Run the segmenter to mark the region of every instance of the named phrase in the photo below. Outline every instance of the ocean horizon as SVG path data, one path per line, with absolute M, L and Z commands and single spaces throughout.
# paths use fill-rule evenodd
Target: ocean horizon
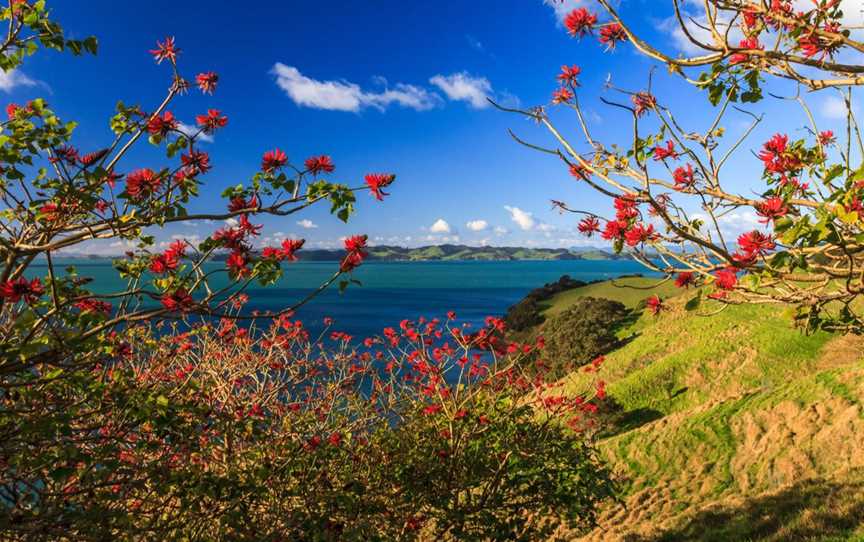
M 488 316 L 499 316 L 533 289 L 558 280 L 563 275 L 587 282 L 638 273 L 648 276 L 657 275 L 633 260 L 555 260 L 551 261 L 418 261 L 414 262 L 380 261 L 366 262 L 352 274 L 360 284 L 352 284 L 341 294 L 336 283 L 294 313 L 313 332 L 322 329 L 324 318 L 333 318 L 333 328 L 360 338 L 379 334 L 384 327 L 397 325 L 402 319 L 443 318 L 448 311 L 455 311 L 460 323 L 480 324 Z M 247 291 L 250 299 L 246 310 L 277 311 L 289 307 L 305 297 L 337 270 L 338 262 L 295 262 L 285 266 L 285 273 L 278 283 L 269 287 L 252 286 Z M 107 293 L 121 289 L 124 285 L 108 260 L 57 258 L 54 263 L 59 270 L 73 265 L 80 276 L 92 278 L 91 286 L 94 292 Z M 34 273 L 40 274 L 48 265 L 44 263 L 32 265 Z

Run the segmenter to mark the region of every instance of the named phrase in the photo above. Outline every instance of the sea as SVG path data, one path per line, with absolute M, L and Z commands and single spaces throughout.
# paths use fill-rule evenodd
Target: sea
M 556 260 L 548 261 L 470 261 L 366 262 L 352 274 L 358 284 L 352 283 L 343 293 L 334 285 L 297 310 L 294 317 L 302 320 L 310 330 L 320 329 L 325 318 L 333 319 L 332 328 L 362 338 L 380 334 L 384 327 L 395 326 L 403 319 L 444 318 L 448 311 L 455 312 L 460 323 L 481 324 L 487 316 L 502 316 L 510 306 L 522 299 L 529 291 L 567 275 L 576 280 L 588 281 L 608 279 L 627 274 L 641 273 L 647 276 L 652 274 L 637 262 L 630 260 Z M 277 284 L 265 288 L 254 286 L 247 290 L 250 299 L 246 310 L 277 311 L 294 304 L 304 298 L 336 270 L 338 262 L 296 262 L 285 266 L 284 276 Z M 79 276 L 91 278 L 90 289 L 98 293 L 117 292 L 125 286 L 108 260 L 55 259 L 55 266 L 58 270 L 73 266 Z M 34 276 L 46 275 L 45 263 L 34 262 L 31 272 Z

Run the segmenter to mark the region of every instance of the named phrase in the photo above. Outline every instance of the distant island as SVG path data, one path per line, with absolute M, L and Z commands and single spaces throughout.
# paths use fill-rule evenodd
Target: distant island
M 473 246 L 446 244 L 412 248 L 382 245 L 369 247 L 367 260 L 374 261 L 502 261 L 557 260 L 624 260 L 631 258 L 624 254 L 618 255 L 597 247 L 583 247 L 566 249 L 486 246 Z M 344 250 L 312 249 L 302 249 L 296 254 L 301 261 L 339 261 L 345 254 Z M 81 255 L 89 259 L 111 259 L 119 256 Z M 219 260 L 225 258 L 226 254 L 216 254 L 213 259 Z

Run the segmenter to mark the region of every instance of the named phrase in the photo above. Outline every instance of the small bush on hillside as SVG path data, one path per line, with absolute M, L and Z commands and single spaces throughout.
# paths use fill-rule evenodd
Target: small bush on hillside
M 548 283 L 541 287 L 533 290 L 516 304 L 508 308 L 504 319 L 509 330 L 515 332 L 521 332 L 539 325 L 544 322 L 539 302 L 549 299 L 560 292 L 584 286 L 589 283 L 573 279 L 568 275 L 562 275 L 557 282 Z
M 556 374 L 563 375 L 574 367 L 582 365 L 614 348 L 619 341 L 615 334 L 616 328 L 630 313 L 622 303 L 602 298 L 584 297 L 577 301 L 572 307 L 547 321 L 544 325 L 542 331 L 546 346 L 545 355 L 551 371 Z

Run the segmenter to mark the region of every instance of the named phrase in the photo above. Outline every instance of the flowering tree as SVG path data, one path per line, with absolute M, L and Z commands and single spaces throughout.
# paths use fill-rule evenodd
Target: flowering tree
M 708 298 L 725 305 L 736 303 L 789 303 L 798 307 L 797 320 L 808 329 L 824 328 L 860 332 L 864 326 L 864 314 L 856 302 L 864 287 L 864 263 L 862 238 L 864 171 L 860 164 L 864 146 L 851 104 L 852 87 L 864 84 L 864 65 L 841 61 L 864 52 L 864 43 L 853 38 L 851 29 L 844 26 L 841 0 L 814 0 L 799 12 L 789 0 L 706 0 L 700 15 L 688 16 L 679 0 L 670 2 L 682 33 L 702 54 L 681 57 L 667 54 L 635 35 L 608 0 L 598 0 L 607 13 L 604 18 L 584 7 L 577 8 L 563 20 L 568 33 L 577 40 L 595 34 L 608 51 L 627 43 L 706 93 L 713 108 L 713 119 L 700 131 L 674 115 L 673 108 L 652 93 L 650 75 L 646 89 L 629 91 L 608 86 L 626 98 L 620 102 L 606 96 L 600 100 L 632 118 L 632 137 L 624 147 L 596 140 L 577 97 L 581 67 L 563 66 L 551 103 L 574 110 L 584 143 L 574 145 L 554 125 L 544 107 L 515 111 L 536 121 L 549 131 L 559 147 L 551 148 L 521 142 L 560 158 L 575 179 L 613 200 L 615 215 L 607 218 L 554 201 L 560 209 L 584 215 L 577 228 L 587 236 L 598 235 L 614 244 L 616 251 L 627 249 L 643 264 L 666 275 L 680 287 L 702 286 L 687 308 L 699 307 L 704 289 Z M 799 88 L 789 105 L 802 108 L 809 120 L 809 136 L 795 140 L 780 132 L 762 144 L 757 154 L 763 168 L 760 181 L 748 184 L 757 196 L 733 192 L 725 167 L 763 118 L 746 112 L 733 104 L 761 101 L 767 80 L 788 81 Z M 829 130 L 820 130 L 800 91 L 842 93 L 847 109 L 845 140 L 841 141 Z M 765 226 L 728 240 L 721 227 L 723 216 L 742 210 L 756 213 Z M 732 108 L 750 115 L 751 125 L 739 140 L 725 141 L 722 123 Z M 661 299 L 652 299 L 650 308 L 655 313 L 662 308 Z
M 71 145 L 75 122 L 63 122 L 42 99 L 7 106 L 0 136 L 0 371 L 0 507 L 3 511 L 0 528 L 16 525 L 25 533 L 41 532 L 50 538 L 81 514 L 92 514 L 92 509 L 82 505 L 105 480 L 98 476 L 110 463 L 111 450 L 91 446 L 94 428 L 105 427 L 108 412 L 119 418 L 113 422 L 139 428 L 154 423 L 154 412 L 164 410 L 163 399 L 137 384 L 123 361 L 133 354 L 128 331 L 135 322 L 185 319 L 193 313 L 244 318 L 231 308 L 253 280 L 267 286 L 280 279 L 283 263 L 295 261 L 304 241 L 287 239 L 279 246 L 256 249 L 253 241 L 263 228 L 252 221 L 258 215 L 288 216 L 319 203 L 329 202 L 331 212 L 344 221 L 352 214 L 356 191 L 368 188 L 379 201 L 396 176 L 389 174 L 368 174 L 364 185 L 352 187 L 325 179 L 335 168 L 329 156 L 314 156 L 295 166 L 279 148 L 264 152 L 259 169 L 248 182 L 224 191 L 225 207 L 205 214 L 186 211 L 212 167 L 210 156 L 197 145 L 200 139 L 225 127 L 229 118 L 213 108 L 196 117 L 197 127 L 190 132 L 183 128 L 168 107 L 193 86 L 181 74 L 178 64 L 180 52 L 173 38 L 165 38 L 151 52 L 156 62 L 168 66 L 171 78 L 163 101 L 150 110 L 120 103 L 109 125 L 115 137 L 103 147 L 86 153 Z M 41 1 L 10 0 L 0 16 L 9 25 L 0 49 L 0 68 L 9 72 L 42 46 L 77 53 L 96 53 L 97 39 L 67 40 Z M 61 271 L 53 263 L 58 252 L 110 239 L 133 243 L 135 248 L 113 264 L 127 285 L 121 291 L 95 293 L 89 281 L 72 267 Z M 159 252 L 150 231 L 180 220 L 196 222 L 233 221 L 197 244 L 180 239 Z M 358 234 L 345 240 L 346 255 L 331 275 L 310 297 L 362 264 L 367 237 Z M 130 164 L 130 149 L 146 142 L 165 151 L 165 165 Z M 183 434 L 178 428 L 194 426 L 180 407 L 163 412 L 162 431 Z M 194 78 L 200 92 L 212 95 L 220 78 L 207 70 Z M 225 253 L 224 263 L 208 263 Z
M 14 540 L 201 539 L 254 540 L 414 539 L 427 534 L 453 538 L 535 539 L 564 522 L 571 528 L 592 523 L 595 504 L 610 494 L 613 484 L 585 438 L 571 436 L 593 431 L 593 414 L 606 392 L 601 381 L 577 398 L 566 398 L 547 382 L 539 345 L 503 342 L 503 323 L 493 318 L 476 333 L 449 320 L 409 322 L 356 345 L 347 334 L 328 331 L 316 339 L 291 315 L 298 306 L 353 271 L 365 260 L 366 236 L 345 239 L 345 254 L 331 276 L 305 299 L 272 314 L 245 311 L 249 284 L 273 285 L 304 244 L 288 238 L 277 246 L 255 246 L 262 229 L 255 217 L 293 215 L 317 203 L 330 203 L 330 212 L 347 221 L 359 189 L 382 201 L 396 176 L 372 173 L 356 188 L 326 180 L 336 170 L 329 156 L 314 156 L 297 166 L 278 148 L 266 151 L 250 181 L 224 191 L 225 207 L 204 214 L 187 211 L 213 164 L 197 142 L 227 125 L 228 117 L 214 108 L 200 114 L 191 133 L 169 110 L 173 101 L 193 89 L 179 71 L 180 50 L 172 37 L 164 39 L 150 53 L 171 71 L 165 99 L 152 109 L 120 103 L 109 125 L 115 137 L 102 148 L 85 153 L 72 146 L 74 123 L 63 123 L 42 99 L 8 107 L 0 136 L 0 487 L 0 538 Z M 66 40 L 41 1 L 10 0 L 0 14 L 10 27 L 0 51 L 0 68 L 11 70 L 40 46 L 95 54 L 96 39 Z M 115 292 L 100 292 L 77 269 L 55 267 L 57 253 L 106 239 L 125 241 L 135 247 L 113 264 L 126 286 Z M 178 221 L 228 222 L 197 244 L 182 239 L 160 249 L 151 233 Z M 131 163 L 130 149 L 146 142 L 165 151 L 164 165 Z M 220 78 L 207 70 L 193 79 L 200 92 L 213 94 Z
M 145 330 L 132 341 L 136 352 L 129 364 L 138 383 L 165 398 L 165 405 L 186 405 L 199 429 L 190 440 L 162 438 L 153 427 L 129 427 L 110 417 L 92 446 L 113 446 L 115 456 L 104 486 L 90 499 L 103 505 L 106 533 L 127 521 L 132 532 L 150 531 L 168 539 L 295 540 L 407 540 L 435 536 L 450 539 L 508 539 L 535 540 L 564 523 L 572 529 L 592 524 L 596 503 L 610 495 L 614 485 L 586 441 L 568 435 L 592 430 L 593 416 L 604 393 L 602 384 L 578 398 L 568 397 L 529 366 L 542 367 L 542 343 L 512 344 L 499 339 L 504 323 L 491 317 L 478 331 L 457 323 L 452 312 L 445 321 L 407 320 L 359 343 L 327 321 L 325 330 L 317 337 L 289 313 L 270 322 L 265 329 L 245 327 L 230 319 L 156 339 Z M 116 481 L 148 474 L 142 483 L 116 485 Z

